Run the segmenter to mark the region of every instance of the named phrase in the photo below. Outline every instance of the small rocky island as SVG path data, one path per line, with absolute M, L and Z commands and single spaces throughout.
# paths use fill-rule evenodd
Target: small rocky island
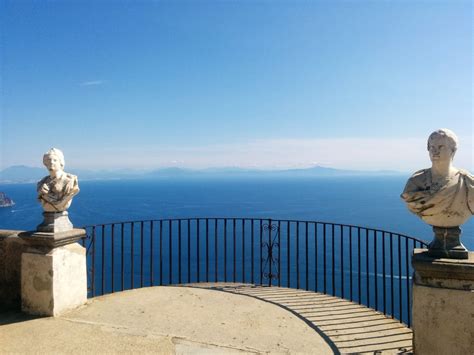
M 0 207 L 10 207 L 15 205 L 14 201 L 8 197 L 7 196 L 5 193 L 1 192 L 0 193 Z

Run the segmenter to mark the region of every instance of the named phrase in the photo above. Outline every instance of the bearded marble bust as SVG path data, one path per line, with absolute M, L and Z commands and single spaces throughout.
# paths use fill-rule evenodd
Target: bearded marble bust
M 78 180 L 76 176 L 65 172 L 64 169 L 65 162 L 63 152 L 57 148 L 53 148 L 44 154 L 43 159 L 43 163 L 49 172 L 49 175 L 40 180 L 37 185 L 38 198 L 45 212 L 62 212 L 67 210 L 70 206 L 73 198 L 79 191 Z
M 458 139 L 454 133 L 447 129 L 439 129 L 431 134 L 428 139 L 428 150 L 432 164 L 431 168 L 419 170 L 410 177 L 401 196 L 407 205 L 408 209 L 434 228 L 435 236 L 442 235 L 452 235 L 457 234 L 458 239 L 460 232 L 459 226 L 465 223 L 474 213 L 474 178 L 469 172 L 453 167 L 452 162 L 458 146 Z M 435 240 L 431 246 L 442 247 Z M 449 245 L 444 245 L 445 250 L 449 250 Z

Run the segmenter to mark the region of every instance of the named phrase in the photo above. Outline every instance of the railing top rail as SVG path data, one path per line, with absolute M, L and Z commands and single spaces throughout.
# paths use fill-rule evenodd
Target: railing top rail
M 173 222 L 177 221 L 200 220 L 246 220 L 250 221 L 254 220 L 291 223 L 304 223 L 320 225 L 328 225 L 345 228 L 351 228 L 387 234 L 409 239 L 426 245 L 428 243 L 421 239 L 396 232 L 370 227 L 334 222 L 320 221 L 308 220 L 286 219 L 282 219 L 267 217 L 185 217 L 181 218 L 168 218 L 156 219 L 136 220 L 132 220 L 116 222 L 109 222 L 101 224 L 96 224 L 83 226 L 83 228 L 90 228 L 126 224 L 150 223 L 153 222 Z

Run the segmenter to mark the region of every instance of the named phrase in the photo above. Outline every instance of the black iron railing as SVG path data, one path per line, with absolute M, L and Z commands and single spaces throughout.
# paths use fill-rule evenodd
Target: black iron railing
M 329 294 L 362 304 L 411 325 L 411 270 L 410 257 L 414 248 L 427 246 L 423 241 L 406 235 L 364 227 L 323 222 L 243 218 L 186 218 L 124 222 L 87 226 L 87 238 L 82 241 L 87 249 L 89 297 L 130 289 L 151 286 L 203 282 L 233 282 L 304 289 Z

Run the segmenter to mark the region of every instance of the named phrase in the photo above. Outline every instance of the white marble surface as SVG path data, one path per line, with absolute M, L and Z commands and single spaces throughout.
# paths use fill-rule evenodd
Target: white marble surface
M 419 170 L 410 177 L 401 196 L 406 203 L 409 210 L 430 225 L 438 227 L 456 227 L 465 223 L 474 213 L 474 178 L 469 172 L 453 167 L 452 162 L 457 149 L 458 140 L 455 134 L 447 129 L 441 129 L 432 133 L 428 140 L 428 150 L 432 164 L 431 168 Z
M 38 198 L 45 212 L 59 212 L 66 211 L 71 205 L 73 197 L 79 193 L 79 188 L 77 176 L 64 172 L 65 159 L 62 151 L 56 148 L 53 148 L 44 154 L 43 159 L 44 166 L 49 170 L 49 175 L 40 180 L 37 185 Z

